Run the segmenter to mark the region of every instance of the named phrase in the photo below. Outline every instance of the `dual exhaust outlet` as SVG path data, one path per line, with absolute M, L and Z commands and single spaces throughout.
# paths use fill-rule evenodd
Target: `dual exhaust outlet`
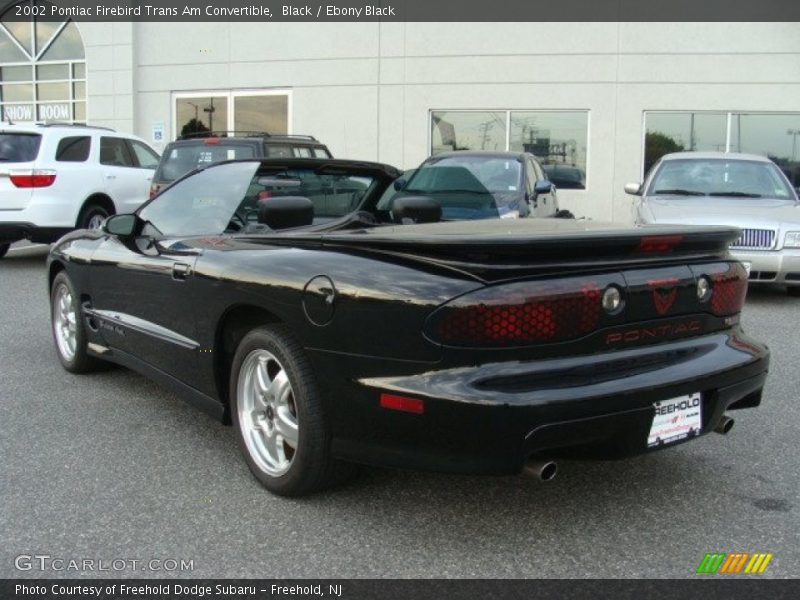
M 524 474 L 542 482 L 552 481 L 556 477 L 558 469 L 556 462 L 550 460 L 536 459 L 531 459 L 526 464 L 523 469 Z M 724 435 L 730 432 L 735 424 L 735 420 L 727 415 L 723 415 L 714 428 L 714 431 L 719 434 Z

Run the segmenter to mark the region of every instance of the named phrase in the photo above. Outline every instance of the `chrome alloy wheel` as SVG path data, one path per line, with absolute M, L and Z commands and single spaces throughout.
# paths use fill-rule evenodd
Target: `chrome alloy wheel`
M 68 287 L 62 284 L 56 289 L 53 305 L 53 326 L 58 349 L 62 357 L 69 362 L 73 361 L 76 353 L 77 339 L 77 322 L 78 316 L 73 297 Z
M 90 218 L 87 224 L 87 229 L 92 230 L 96 230 L 101 228 L 106 218 L 103 214 L 93 214 Z
M 266 474 L 275 477 L 285 474 L 290 468 L 298 445 L 299 431 L 296 407 L 292 388 L 287 372 L 273 354 L 263 349 L 257 349 L 248 354 L 241 366 L 237 383 L 237 403 L 239 427 L 251 458 Z

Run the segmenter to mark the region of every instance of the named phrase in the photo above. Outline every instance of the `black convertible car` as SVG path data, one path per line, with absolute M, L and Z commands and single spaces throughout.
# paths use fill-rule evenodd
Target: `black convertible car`
M 429 196 L 397 198 L 389 212 L 376 209 L 378 199 L 399 173 L 384 165 L 347 160 L 270 160 L 221 163 L 186 176 L 132 214 L 110 217 L 102 230 L 72 232 L 53 246 L 48 260 L 53 335 L 60 361 L 69 372 L 85 372 L 106 360 L 133 368 L 168 386 L 212 415 L 234 425 L 245 458 L 256 477 L 273 492 L 289 495 L 307 494 L 341 478 L 353 462 L 490 474 L 516 473 L 528 465 L 544 480 L 553 476 L 558 456 L 624 456 L 651 451 L 732 426 L 726 410 L 758 406 L 768 367 L 768 349 L 744 335 L 738 323 L 747 287 L 746 272 L 726 251 L 739 232 L 728 228 L 623 227 L 562 219 L 443 221 L 441 207 Z

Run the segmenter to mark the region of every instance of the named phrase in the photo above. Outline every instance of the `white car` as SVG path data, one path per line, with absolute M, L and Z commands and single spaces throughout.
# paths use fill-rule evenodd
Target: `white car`
M 11 243 L 24 239 L 42 243 L 51 243 L 68 231 L 83 228 L 97 228 L 112 214 L 132 212 L 148 199 L 150 183 L 159 160 L 158 154 L 141 139 L 105 128 L 67 125 L 32 124 L 22 125 L 0 124 L 0 258 L 5 255 Z

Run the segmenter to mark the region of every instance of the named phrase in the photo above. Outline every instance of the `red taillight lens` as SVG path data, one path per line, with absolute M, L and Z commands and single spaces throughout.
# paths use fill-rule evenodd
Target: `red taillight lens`
M 56 172 L 48 170 L 30 170 L 26 171 L 13 171 L 8 175 L 12 184 L 19 188 L 40 188 L 52 186 L 56 179 Z
M 530 282 L 503 285 L 484 289 L 461 297 L 437 310 L 430 318 L 426 328 L 429 337 L 437 342 L 452 346 L 483 347 L 521 346 L 536 343 L 556 342 L 577 339 L 598 329 L 602 310 L 601 297 L 604 283 L 575 278 L 551 282 Z
M 711 310 L 716 316 L 729 316 L 740 313 L 744 304 L 748 286 L 747 272 L 741 263 L 729 263 L 727 270 L 711 274 L 712 285 Z
M 216 137 L 210 137 L 204 139 L 204 144 L 207 145 L 216 145 L 220 143 L 220 138 Z

